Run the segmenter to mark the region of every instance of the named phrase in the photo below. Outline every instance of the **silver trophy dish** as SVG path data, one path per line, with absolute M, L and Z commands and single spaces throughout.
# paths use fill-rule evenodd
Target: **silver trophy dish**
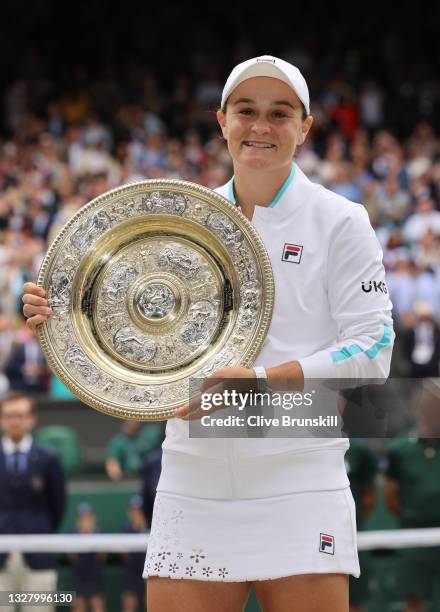
M 58 378 L 82 401 L 101 412 L 125 419 L 162 420 L 170 417 L 176 407 L 188 399 L 190 377 L 204 378 L 224 366 L 252 364 L 261 348 L 270 325 L 274 300 L 274 282 L 270 261 L 260 236 L 248 220 L 222 196 L 205 187 L 181 180 L 148 180 L 120 187 L 101 195 L 82 208 L 63 228 L 51 246 L 41 266 L 37 284 L 46 290 L 53 316 L 38 328 L 39 339 L 49 366 Z

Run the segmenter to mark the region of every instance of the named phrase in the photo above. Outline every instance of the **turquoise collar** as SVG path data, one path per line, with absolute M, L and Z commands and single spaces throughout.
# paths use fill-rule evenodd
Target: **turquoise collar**
M 296 166 L 294 162 L 292 162 L 292 166 L 289 175 L 280 188 L 275 196 L 274 200 L 269 204 L 268 208 L 274 208 L 294 178 Z M 233 175 L 229 182 L 228 187 L 228 197 L 229 201 L 235 205 L 236 203 L 234 192 L 234 177 Z

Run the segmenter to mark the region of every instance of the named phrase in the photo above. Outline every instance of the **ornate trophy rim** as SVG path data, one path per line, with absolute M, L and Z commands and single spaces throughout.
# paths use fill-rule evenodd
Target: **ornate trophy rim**
M 261 273 L 263 294 L 262 299 L 263 306 L 260 312 L 257 328 L 245 350 L 231 365 L 240 365 L 248 367 L 252 364 L 261 349 L 270 326 L 274 304 L 275 288 L 272 266 L 265 246 L 260 236 L 249 220 L 232 204 L 224 197 L 210 189 L 192 182 L 175 179 L 152 179 L 129 183 L 115 188 L 98 196 L 85 205 L 68 220 L 50 246 L 41 266 L 36 284 L 48 291 L 49 287 L 49 274 L 69 232 L 78 221 L 89 217 L 93 211 L 99 209 L 117 196 L 121 197 L 138 195 L 144 192 L 177 192 L 181 195 L 199 198 L 215 208 L 217 212 L 224 212 L 242 232 L 256 256 Z M 52 344 L 48 328 L 50 321 L 37 326 L 37 333 L 41 347 L 50 368 L 65 386 L 79 399 L 96 410 L 114 417 L 141 421 L 164 420 L 172 416 L 177 403 L 159 408 L 143 407 L 124 407 L 120 405 L 112 405 L 82 385 L 78 383 L 63 364 Z M 171 214 L 154 213 L 144 219 L 145 223 L 160 217 L 169 219 L 170 223 L 177 218 Z M 192 224 L 193 220 L 185 219 L 185 223 Z

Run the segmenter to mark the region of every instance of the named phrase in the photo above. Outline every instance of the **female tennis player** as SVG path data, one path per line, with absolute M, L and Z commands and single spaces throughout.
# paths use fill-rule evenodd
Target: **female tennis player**
M 168 422 L 163 449 L 162 474 L 158 485 L 144 574 L 148 579 L 148 612 L 236 612 L 243 611 L 251 586 L 265 612 L 348 612 L 348 575 L 359 576 L 354 505 L 343 459 L 349 440 L 339 437 L 202 439 L 188 437 L 189 405 L 182 405 Z M 385 284 L 381 250 L 364 208 L 308 180 L 294 161 L 296 148 L 303 143 L 312 125 L 308 87 L 298 68 L 274 56 L 261 56 L 236 65 L 226 82 L 217 118 L 233 161 L 234 177 L 216 191 L 240 208 L 262 237 L 270 257 L 275 279 L 275 308 L 268 336 L 253 368 L 225 367 L 215 373 L 215 379 L 249 379 L 261 389 L 302 387 L 304 380 L 338 378 L 375 379 L 388 377 L 394 335 L 390 303 Z M 33 329 L 50 315 L 44 291 L 26 282 L 23 311 Z

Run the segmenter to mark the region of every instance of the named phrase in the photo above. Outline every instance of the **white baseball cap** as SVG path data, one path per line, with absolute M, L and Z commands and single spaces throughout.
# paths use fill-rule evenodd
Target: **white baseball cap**
M 305 107 L 307 114 L 310 114 L 310 103 L 308 87 L 304 78 L 298 68 L 287 62 L 279 58 L 268 55 L 264 55 L 250 59 L 239 64 L 232 70 L 227 80 L 222 93 L 221 104 L 222 109 L 227 99 L 234 89 L 242 82 L 250 78 L 262 76 L 276 78 L 284 82 L 294 90 Z

